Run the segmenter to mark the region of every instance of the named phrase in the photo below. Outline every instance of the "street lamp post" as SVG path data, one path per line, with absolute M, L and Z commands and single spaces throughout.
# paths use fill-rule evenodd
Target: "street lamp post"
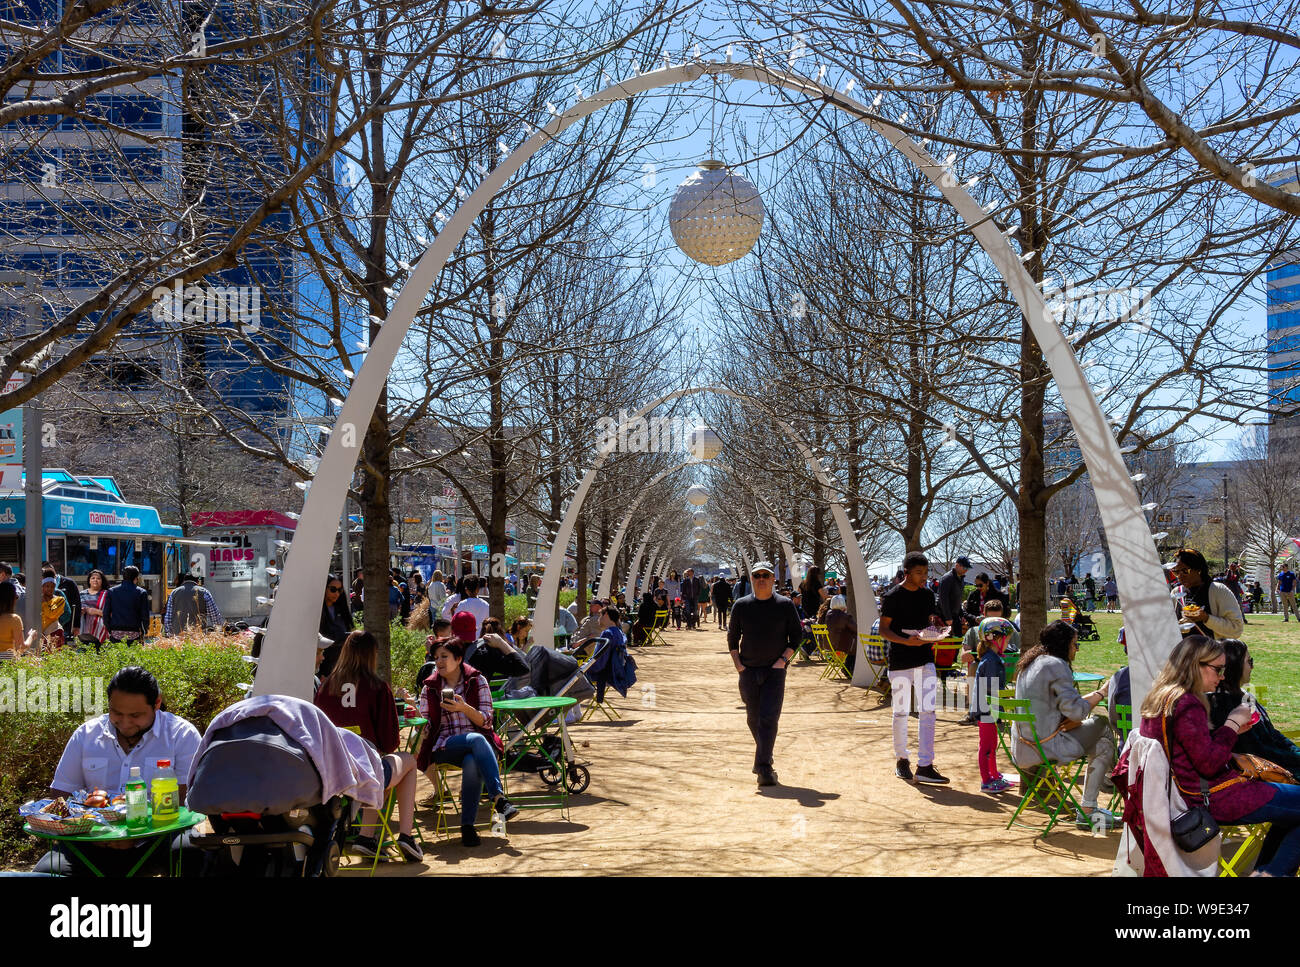
M 1224 564 L 1224 572 L 1227 573 L 1229 563 L 1228 558 L 1229 553 L 1228 532 L 1228 517 L 1227 513 L 1228 503 L 1228 477 L 1226 473 L 1223 476 L 1223 492 L 1222 496 L 1223 522 Z

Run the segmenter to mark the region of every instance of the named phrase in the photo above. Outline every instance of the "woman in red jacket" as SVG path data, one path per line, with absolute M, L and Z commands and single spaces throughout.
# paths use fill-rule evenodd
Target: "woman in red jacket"
M 423 860 L 422 849 L 412 836 L 417 773 L 414 756 L 398 750 L 400 737 L 395 700 L 389 684 L 376 674 L 378 645 L 373 633 L 358 630 L 347 634 L 331 673 L 322 683 L 313 701 L 338 726 L 355 732 L 376 747 L 382 757 L 386 790 L 396 787 L 399 824 L 398 848 L 410 863 Z M 376 837 L 359 836 L 352 842 L 352 851 L 373 857 L 378 846 Z M 362 828 L 377 829 L 378 815 L 374 809 L 365 809 L 362 816 Z
M 1208 786 L 1210 813 L 1220 824 L 1273 823 L 1260 857 L 1270 857 L 1255 870 L 1255 876 L 1294 876 L 1300 866 L 1300 786 L 1276 784 L 1247 778 L 1232 768 L 1231 754 L 1238 735 L 1251 727 L 1252 709 L 1244 702 L 1229 713 L 1223 727 L 1211 730 L 1207 694 L 1214 691 L 1223 677 L 1226 658 L 1222 642 L 1203 636 L 1187 636 L 1175 647 L 1141 706 L 1141 734 L 1162 743 L 1171 764 L 1174 779 L 1185 801 L 1200 800 L 1203 779 Z

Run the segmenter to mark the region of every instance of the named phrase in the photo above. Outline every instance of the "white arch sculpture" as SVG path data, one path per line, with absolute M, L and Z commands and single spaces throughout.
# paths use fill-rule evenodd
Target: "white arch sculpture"
M 569 503 L 567 511 L 557 531 L 536 601 L 533 617 L 535 627 L 545 627 L 548 622 L 553 624 L 562 569 L 549 567 L 550 560 L 561 560 L 572 536 L 583 502 L 609 453 L 600 453 L 582 479 Z M 829 504 L 844 547 L 851 580 L 855 588 L 869 588 L 865 561 L 855 532 L 845 510 L 836 497 L 831 479 L 816 456 L 787 423 L 769 412 L 768 416 L 797 449 L 818 481 Z M 700 393 L 716 393 L 762 408 L 758 402 L 724 386 L 713 385 L 676 390 L 650 402 L 628 417 L 633 420 L 640 419 L 659 406 L 683 397 Z M 870 628 L 876 619 L 875 597 L 867 592 L 855 595 L 858 627 Z M 543 634 L 541 641 L 551 647 L 554 643 Z M 868 672 L 864 661 L 863 674 Z
M 608 599 L 612 587 L 614 566 L 628 527 L 635 511 L 653 487 L 670 474 L 692 464 L 688 461 L 660 472 L 645 484 L 636 498 L 625 513 L 602 562 L 601 571 L 596 597 L 603 599 Z M 629 606 L 633 600 L 629 597 Z
M 921 146 L 858 101 L 819 82 L 752 62 L 740 64 L 695 61 L 639 75 L 609 86 L 552 118 L 493 169 L 458 209 L 409 274 L 345 399 L 305 500 L 300 527 L 282 575 L 254 688 L 255 694 L 282 693 L 309 700 L 316 633 L 335 532 L 321 524 L 339 519 L 366 427 L 410 325 L 445 264 L 486 205 L 529 158 L 560 132 L 599 109 L 647 91 L 719 75 L 785 88 L 836 107 L 867 124 L 916 165 L 953 206 L 1002 275 L 1031 328 L 1056 381 L 1093 484 L 1122 595 L 1130 654 L 1134 702 L 1140 702 L 1167 654 L 1179 638 L 1156 548 L 1118 445 L 1072 351 L 1013 247 L 961 184 Z M 855 573 L 850 553 L 850 577 L 856 587 L 868 588 L 865 572 Z M 558 572 L 546 571 L 552 587 L 546 605 L 553 610 Z M 574 503 L 581 504 L 586 491 L 581 484 Z M 872 595 L 862 593 L 874 619 Z M 865 620 L 859 604 L 859 628 L 871 627 Z
M 611 589 L 614 563 L 620 551 L 633 515 L 652 487 L 670 474 L 692 465 L 695 461 L 688 461 L 659 473 L 646 484 L 625 513 L 607 551 L 605 560 L 602 564 L 601 575 L 596 597 L 603 599 L 607 598 Z M 772 526 L 780 537 L 785 555 L 792 574 L 795 566 L 793 547 L 767 501 L 756 491 L 746 485 L 742 479 L 741 484 L 761 502 Z M 712 464 L 725 471 L 729 469 L 724 465 Z M 632 600 L 629 594 L 627 599 L 631 604 Z

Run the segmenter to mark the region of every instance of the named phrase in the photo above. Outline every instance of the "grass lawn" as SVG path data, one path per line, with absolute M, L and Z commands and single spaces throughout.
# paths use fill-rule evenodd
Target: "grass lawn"
M 1264 614 L 1247 615 L 1248 622 L 1242 636 L 1256 662 L 1251 684 L 1266 686 L 1267 691 L 1261 703 L 1267 708 L 1274 723 L 1281 730 L 1300 729 L 1300 622 L 1283 623 L 1280 615 Z M 1082 642 L 1075 663 L 1076 669 L 1108 675 L 1127 661 L 1117 639 L 1117 633 L 1123 622 L 1121 613 L 1107 614 L 1103 609 L 1092 613 L 1102 639 L 1096 642 Z

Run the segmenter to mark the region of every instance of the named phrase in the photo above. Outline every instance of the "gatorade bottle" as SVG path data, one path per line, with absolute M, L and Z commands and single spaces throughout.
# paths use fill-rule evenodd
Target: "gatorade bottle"
M 125 793 L 127 812 L 126 825 L 129 831 L 136 831 L 146 828 L 150 825 L 149 814 L 149 797 L 147 788 L 141 774 L 139 766 L 133 766 L 130 771 L 130 775 L 125 787 Z
M 179 793 L 178 782 L 169 759 L 158 759 L 157 768 L 151 786 L 152 826 L 165 826 L 175 821 L 179 815 Z

